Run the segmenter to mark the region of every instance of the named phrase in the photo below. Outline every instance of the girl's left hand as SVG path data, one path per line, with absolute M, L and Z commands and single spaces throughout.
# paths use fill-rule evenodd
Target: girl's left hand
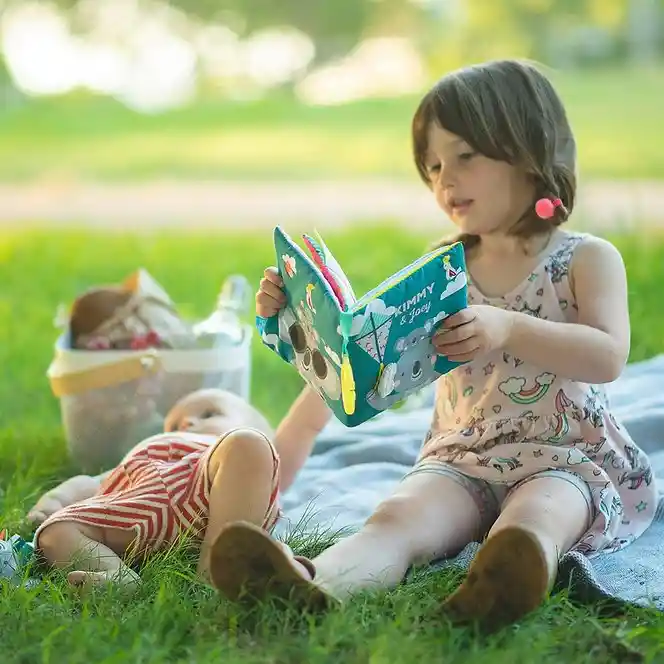
M 489 353 L 502 347 L 507 343 L 513 319 L 514 312 L 508 311 L 489 305 L 471 305 L 457 313 L 450 316 L 444 320 L 440 329 L 433 337 L 433 344 L 438 354 L 442 355 L 455 362 L 463 362 L 472 361 L 477 356 Z

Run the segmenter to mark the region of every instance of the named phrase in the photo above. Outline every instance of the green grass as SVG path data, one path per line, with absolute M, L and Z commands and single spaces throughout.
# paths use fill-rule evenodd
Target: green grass
M 68 179 L 136 180 L 160 177 L 195 178 L 354 178 L 360 176 L 413 177 L 408 129 L 418 99 L 409 97 L 393 100 L 359 102 L 338 107 L 306 107 L 284 97 L 249 103 L 228 103 L 210 99 L 184 109 L 152 117 L 138 115 L 107 99 L 73 96 L 65 99 L 33 101 L 0 114 L 0 180 L 15 181 L 36 178 Z M 660 124 L 660 110 L 664 104 L 664 68 L 653 70 L 606 70 L 553 73 L 553 77 L 564 98 L 578 139 L 580 170 L 587 178 L 658 178 L 664 176 L 664 144 Z
M 599 618 L 599 607 L 584 608 L 573 605 L 565 592 L 557 594 L 544 606 L 518 626 L 488 638 L 432 618 L 436 603 L 459 582 L 459 574 L 418 575 L 414 581 L 386 594 L 359 596 L 353 603 L 315 623 L 280 605 L 267 605 L 254 612 L 239 611 L 195 580 L 189 560 L 183 553 L 156 560 L 144 572 L 145 583 L 135 601 L 126 604 L 111 592 L 95 594 L 84 600 L 77 599 L 56 576 L 33 591 L 0 588 L 0 631 L 3 662 L 31 663 L 148 662 L 267 662 L 284 664 L 438 662 L 576 662 L 627 662 L 620 643 L 626 642 L 648 654 L 649 661 L 663 661 L 664 617 L 653 612 L 634 609 L 619 617 Z M 57 303 L 71 300 L 81 288 L 100 282 L 113 282 L 140 264 L 162 282 L 187 315 L 204 315 L 212 304 L 218 284 L 228 274 L 239 270 L 256 282 L 264 265 L 273 261 L 269 235 L 160 235 L 133 237 L 87 234 L 18 233 L 0 238 L 0 363 L 4 378 L 0 383 L 0 525 L 28 534 L 21 517 L 41 490 L 75 470 L 67 460 L 57 406 L 45 378 L 55 335 L 51 320 Z M 664 324 L 658 293 L 664 277 L 664 236 L 618 238 L 630 275 L 633 330 L 632 359 L 642 359 L 662 351 Z M 329 241 L 360 292 L 419 254 L 426 239 L 395 229 L 366 228 L 329 235 Z M 276 422 L 299 389 L 299 378 L 273 354 L 256 344 L 254 351 L 254 401 Z M 317 540 L 300 540 L 297 548 L 310 554 L 325 545 L 325 533 Z M 372 245 L 374 251 L 357 250 Z

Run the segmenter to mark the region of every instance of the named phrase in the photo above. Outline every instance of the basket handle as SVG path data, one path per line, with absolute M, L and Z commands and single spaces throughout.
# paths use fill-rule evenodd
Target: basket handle
M 138 379 L 146 375 L 155 373 L 161 369 L 162 364 L 159 355 L 155 352 L 149 352 L 137 357 L 133 357 L 110 363 L 99 365 L 82 371 L 72 372 L 55 373 L 49 369 L 48 375 L 53 394 L 57 397 L 69 396 L 92 390 L 104 388 Z

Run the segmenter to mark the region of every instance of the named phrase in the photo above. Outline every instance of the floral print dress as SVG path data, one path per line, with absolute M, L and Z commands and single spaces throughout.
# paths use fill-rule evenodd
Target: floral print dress
M 657 491 L 648 458 L 611 414 L 607 397 L 603 387 L 573 381 L 544 370 L 507 353 L 497 351 L 459 367 L 438 380 L 433 423 L 420 454 L 421 463 L 431 459 L 443 462 L 465 475 L 493 484 L 512 485 L 542 471 L 558 469 L 572 473 L 587 482 L 594 505 L 591 527 L 573 549 L 591 556 L 601 551 L 622 549 L 641 535 L 652 522 L 657 504 Z M 569 266 L 575 250 L 587 235 L 565 232 L 525 281 L 503 297 L 486 297 L 469 281 L 469 304 L 488 304 L 553 321 L 575 323 L 579 312 L 569 282 Z

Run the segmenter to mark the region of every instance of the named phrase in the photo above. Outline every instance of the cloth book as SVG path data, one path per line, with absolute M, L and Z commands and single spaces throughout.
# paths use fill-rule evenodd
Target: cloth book
M 319 235 L 302 237 L 309 256 L 278 225 L 274 232 L 277 266 L 283 280 L 287 303 L 277 316 L 266 318 L 258 317 L 256 323 L 262 342 L 295 367 L 308 384 L 318 392 L 342 423 L 350 427 L 356 426 L 398 403 L 459 365 L 436 353 L 432 341 L 433 334 L 443 319 L 467 306 L 467 278 L 463 245 L 458 242 L 429 252 L 386 279 L 370 291 L 358 298 L 343 270 Z

